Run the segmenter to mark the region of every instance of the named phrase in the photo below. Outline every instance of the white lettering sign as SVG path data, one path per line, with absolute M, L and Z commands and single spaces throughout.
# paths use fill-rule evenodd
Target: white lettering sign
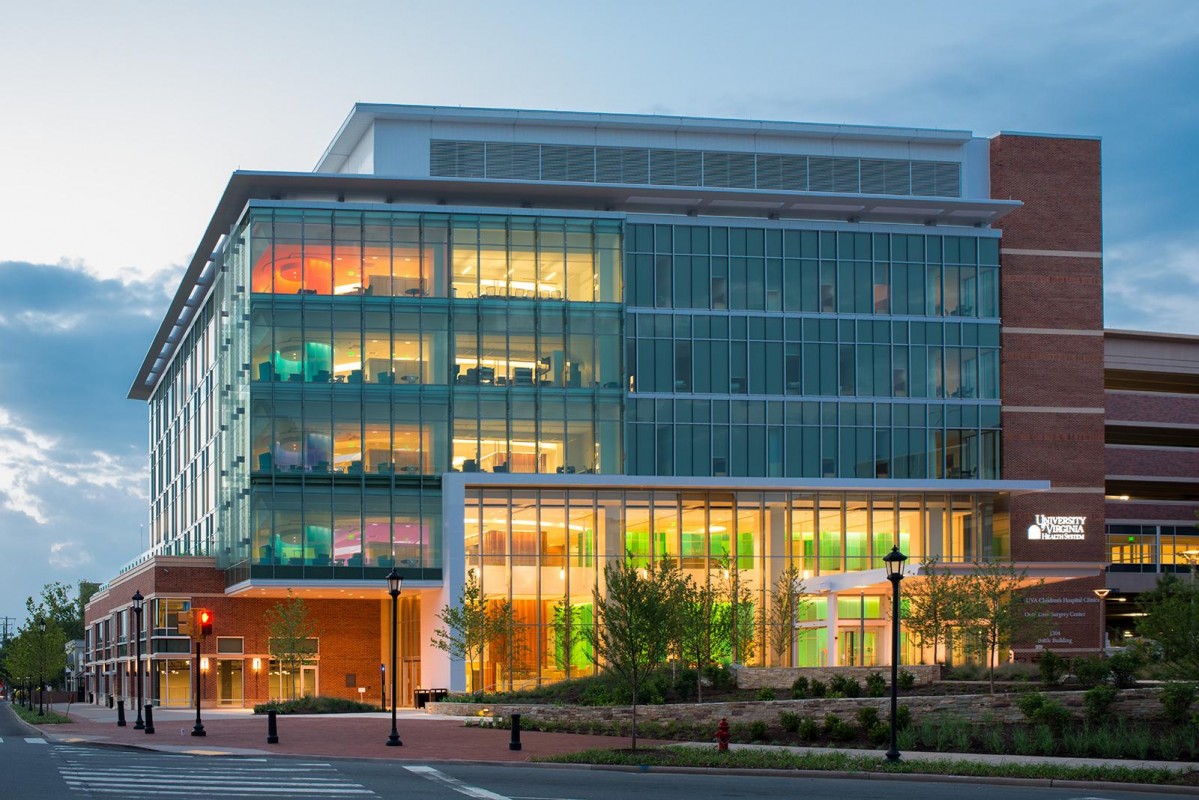
M 1085 540 L 1085 516 L 1048 516 L 1039 514 L 1034 517 L 1034 522 L 1027 530 L 1028 540 L 1032 541 L 1045 540 Z

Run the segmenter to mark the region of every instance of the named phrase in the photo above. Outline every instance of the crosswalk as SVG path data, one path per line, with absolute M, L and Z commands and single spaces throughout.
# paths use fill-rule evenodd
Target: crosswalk
M 10 743 L 17 741 L 23 741 L 27 744 L 33 744 L 42 745 L 46 744 L 46 740 L 42 737 L 20 737 L 14 740 L 10 739 Z M 4 744 L 4 738 L 0 736 L 0 744 Z
M 190 755 L 147 754 L 79 747 L 59 746 L 54 749 L 59 772 L 70 789 L 93 797 L 150 798 L 200 797 L 209 798 L 320 798 L 324 799 L 376 797 L 373 791 L 342 777 L 331 764 L 319 762 L 269 762 L 265 759 L 198 758 Z

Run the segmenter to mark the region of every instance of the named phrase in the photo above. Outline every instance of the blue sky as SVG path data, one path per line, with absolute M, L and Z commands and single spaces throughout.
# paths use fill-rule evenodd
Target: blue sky
M 718 116 L 967 129 L 981 135 L 1010 130 L 1098 135 L 1104 139 L 1106 325 L 1199 334 L 1199 220 L 1194 189 L 1199 182 L 1199 2 L 859 2 L 524 2 L 215 2 L 199 4 L 25 4 L 5 10 L 6 41 L 0 57 L 0 403 L 0 615 L 19 613 L 23 598 L 50 580 L 105 579 L 137 551 L 146 513 L 145 407 L 124 398 L 148 342 L 232 170 L 308 170 L 356 101 Z

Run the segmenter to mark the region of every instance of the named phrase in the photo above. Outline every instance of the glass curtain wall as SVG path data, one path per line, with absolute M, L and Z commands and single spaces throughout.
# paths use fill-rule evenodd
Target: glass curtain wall
M 720 593 L 722 614 L 731 610 L 733 586 L 741 590 L 736 615 L 749 626 L 744 638 L 721 643 L 721 660 L 758 664 L 819 664 L 827 643 L 825 598 L 817 597 L 804 610 L 806 626 L 786 653 L 775 653 L 761 621 L 778 577 L 790 565 L 804 578 L 881 568 L 881 558 L 897 543 L 914 564 L 939 551 L 943 561 L 960 563 L 995 554 L 991 528 L 997 497 L 989 495 L 903 495 L 842 493 L 718 492 L 559 489 L 551 490 L 468 489 L 465 497 L 466 569 L 478 575 L 484 595 L 493 601 L 511 600 L 519 633 L 506 648 L 488 648 L 482 663 L 468 665 L 472 686 L 496 690 L 531 685 L 592 673 L 589 648 L 577 632 L 595 625 L 593 592 L 603 590 L 603 565 L 610 560 L 627 558 L 636 569 L 671 561 L 700 585 L 711 585 Z M 843 663 L 878 663 L 885 604 L 875 592 L 862 598 L 842 598 L 841 622 L 859 625 L 857 637 L 841 655 Z
M 994 238 L 766 230 L 704 226 L 630 225 L 626 239 L 626 353 L 631 391 L 654 398 L 631 401 L 627 444 L 631 474 L 723 476 L 995 479 L 999 477 L 999 385 L 998 240 Z
M 230 470 L 247 472 L 249 511 L 239 533 L 229 535 L 224 559 L 242 573 L 275 578 L 363 578 L 392 567 L 439 571 L 440 475 L 449 471 L 532 472 L 559 474 L 621 471 L 623 389 L 620 222 L 608 220 L 353 212 L 312 209 L 252 209 L 228 261 L 248 273 L 249 295 L 243 369 L 250 397 L 235 416 L 237 425 L 248 424 L 242 451 L 239 433 L 230 430 Z M 247 499 L 234 491 L 228 507 L 240 506 Z

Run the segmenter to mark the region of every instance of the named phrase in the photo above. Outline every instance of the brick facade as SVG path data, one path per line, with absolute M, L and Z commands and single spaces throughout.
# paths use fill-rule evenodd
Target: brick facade
M 1011 505 L 1012 555 L 1016 562 L 1030 564 L 1050 562 L 1095 563 L 1095 578 L 1052 583 L 1032 592 L 1045 616 L 1016 651 L 1027 653 L 1040 647 L 1074 650 L 1097 649 L 1100 644 L 1099 603 L 1091 590 L 1103 586 L 1102 565 L 1105 561 L 1104 368 L 1100 143 L 1094 140 L 1002 134 L 991 140 L 991 196 L 1020 200 L 1025 205 L 1002 220 L 1001 272 L 1003 439 L 1003 479 L 1050 480 L 1054 492 L 1014 496 Z M 1036 515 L 1085 517 L 1085 540 L 1030 540 L 1026 532 Z
M 166 598 L 190 600 L 193 608 L 207 608 L 213 612 L 213 635 L 201 641 L 200 656 L 209 659 L 210 667 L 204 675 L 202 694 L 204 707 L 217 705 L 217 677 L 214 660 L 242 660 L 244 706 L 269 700 L 269 634 L 265 613 L 282 599 L 278 597 L 226 596 L 224 576 L 211 559 L 158 557 L 112 581 L 107 590 L 94 598 L 85 611 L 88 625 L 128 606 L 135 591 L 140 591 L 146 599 L 146 615 L 151 614 L 152 600 Z M 318 677 L 319 695 L 380 703 L 381 663 L 386 663 L 380 647 L 389 613 L 383 599 L 304 599 L 309 618 L 319 640 Z M 217 654 L 218 637 L 242 637 L 242 654 Z M 132 645 L 127 658 L 109 658 L 106 667 L 131 670 Z M 154 654 L 143 651 L 143 660 L 186 659 L 191 656 L 182 653 Z M 115 696 L 125 696 L 117 685 L 110 690 Z M 253 670 L 254 659 L 260 659 L 260 670 Z M 148 699 L 152 694 L 147 685 L 144 694 Z

